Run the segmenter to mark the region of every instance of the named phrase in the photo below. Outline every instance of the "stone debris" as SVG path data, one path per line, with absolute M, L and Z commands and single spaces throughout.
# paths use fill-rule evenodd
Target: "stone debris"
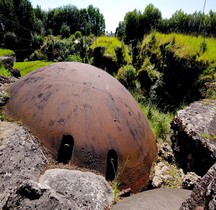
M 193 172 L 188 172 L 188 173 L 184 175 L 182 182 L 182 187 L 183 189 L 187 189 L 192 190 L 197 182 L 202 178 L 195 173 Z
M 215 210 L 216 208 L 216 162 L 209 170 L 206 175 L 204 175 L 200 181 L 196 184 L 191 194 L 187 200 L 183 203 L 180 209 L 181 210 L 203 209 Z
M 192 171 L 201 176 L 207 173 L 208 169 L 216 162 L 216 106 L 216 100 L 207 100 L 194 102 L 189 106 L 182 110 L 178 111 L 174 119 L 171 124 L 174 133 L 172 137 L 173 148 L 177 163 L 183 169 L 185 173 Z
M 38 141 L 33 137 L 29 131 L 15 123 L 5 122 L 0 122 L 0 205 L 0 209 L 6 209 L 17 210 L 21 209 L 38 210 L 44 209 L 48 210 L 59 209 L 57 210 L 75 209 L 73 210 L 84 209 L 86 210 L 91 209 L 99 210 L 108 208 L 113 202 L 113 193 L 111 187 L 102 176 L 96 175 L 92 173 L 62 169 L 53 169 L 45 170 L 47 166 L 50 159 L 49 154 L 44 153 L 44 151 Z M 41 176 L 44 171 L 46 172 Z

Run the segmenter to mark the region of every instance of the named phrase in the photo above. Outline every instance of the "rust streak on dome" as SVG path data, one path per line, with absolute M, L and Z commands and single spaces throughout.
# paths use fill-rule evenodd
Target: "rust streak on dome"
M 103 174 L 109 179 L 113 179 L 113 170 L 118 171 L 118 175 L 123 188 L 131 187 L 133 192 L 138 192 L 141 188 L 146 186 L 152 164 L 156 157 L 157 151 L 157 147 L 151 130 L 146 119 L 138 105 L 131 95 L 119 82 L 106 72 L 90 65 L 86 64 L 71 62 L 63 62 L 50 65 L 30 73 L 12 85 L 9 91 L 11 96 L 5 108 L 6 114 L 15 120 L 23 122 L 33 133 L 41 139 L 46 147 L 51 150 L 58 160 L 64 162 L 69 162 L 80 167 L 85 167 L 96 170 Z M 68 155 L 65 160 L 65 155 Z

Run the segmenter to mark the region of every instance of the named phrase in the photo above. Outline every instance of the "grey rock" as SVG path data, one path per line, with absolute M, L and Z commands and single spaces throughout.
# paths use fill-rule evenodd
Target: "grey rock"
M 21 185 L 9 195 L 3 207 L 3 209 L 19 210 L 23 209 L 34 210 L 43 210 L 41 209 L 52 210 L 54 209 L 59 210 L 65 210 L 69 209 L 78 210 L 80 209 L 76 203 L 71 200 L 68 199 L 64 196 L 57 192 L 56 192 L 45 185 L 43 185 L 34 181 L 29 180 L 24 182 Z
M 131 196 L 120 201 L 115 205 L 114 205 L 112 209 L 115 210 L 175 210 L 179 209 L 183 201 L 190 195 L 191 191 L 187 190 L 179 189 L 173 189 L 159 188 L 161 189 L 148 190 Z
M 215 142 L 216 134 L 216 100 L 202 100 L 194 103 L 182 110 L 178 111 L 174 119 L 171 124 L 174 133 L 172 137 L 173 148 L 177 163 L 179 167 L 183 168 L 184 172 L 188 172 L 192 171 L 201 176 L 203 176 L 208 170 L 216 161 L 216 140 Z
M 14 77 L 19 78 L 21 76 L 20 71 L 18 69 L 14 69 L 14 67 L 13 69 L 14 63 L 16 60 L 15 54 L 14 56 L 0 56 L 0 64 L 2 63 L 6 70 L 7 69 Z
M 46 158 L 38 141 L 24 128 L 15 123 L 5 122 L 0 122 L 0 209 L 21 209 L 38 210 L 45 209 L 47 210 L 60 209 L 64 210 L 69 209 L 96 209 L 104 209 L 112 204 L 113 198 L 113 193 L 111 187 L 102 176 L 99 176 L 89 172 L 84 173 L 84 172 L 61 169 L 53 169 L 47 170 L 41 177 L 41 174 L 47 166 L 49 159 Z M 51 158 L 47 152 L 46 154 L 47 157 Z
M 195 173 L 193 172 L 188 172 L 188 173 L 184 175 L 182 182 L 182 187 L 183 189 L 187 189 L 192 190 L 197 182 L 198 181 L 202 178 Z
M 83 172 L 75 170 L 59 169 L 49 169 L 40 177 L 39 182 L 47 185 L 56 192 L 62 194 L 67 199 L 76 203 L 80 209 L 90 209 L 99 210 L 104 209 L 108 207 L 112 204 L 113 200 L 113 194 L 112 190 L 110 186 L 102 176 L 94 174 L 90 172 Z
M 202 209 L 206 209 L 215 210 L 216 208 L 216 162 L 209 170 L 206 175 L 202 177 L 200 181 L 198 181 L 193 190 L 191 194 L 187 200 L 183 203 L 180 209 L 181 210 L 185 210 Z
M 47 160 L 44 155 L 35 139 L 27 130 L 20 126 L 15 123 L 4 122 L 0 122 L 0 209 L 1 209 L 10 193 L 15 189 L 23 182 L 27 180 L 37 180 L 40 174 L 44 169 L 47 163 Z
M 158 163 L 157 163 L 155 167 L 155 171 L 154 176 L 152 180 L 152 184 L 153 188 L 159 188 L 167 184 L 164 184 L 170 180 L 172 180 L 172 176 L 170 176 L 169 171 L 169 167 L 164 164 L 165 163 L 160 162 Z
M 8 78 L 10 77 L 8 77 L 0 76 L 0 109 L 5 105 L 9 98 L 9 96 L 6 92 L 6 90 L 10 84 L 16 81 L 17 79 L 13 77 Z
M 158 150 L 158 155 L 160 160 L 164 160 L 168 162 L 169 163 L 174 163 L 175 161 L 175 159 L 172 148 L 171 147 L 167 142 L 165 142 L 160 145 L 158 145 L 159 151 Z
M 12 69 L 15 61 L 16 61 L 16 57 L 14 56 L 0 56 L 0 63 L 2 63 L 6 69 Z
M 0 90 L 0 107 L 5 105 L 9 98 L 8 94 L 5 92 Z

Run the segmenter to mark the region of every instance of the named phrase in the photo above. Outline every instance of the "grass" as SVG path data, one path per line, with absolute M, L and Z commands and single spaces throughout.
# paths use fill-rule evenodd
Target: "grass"
M 197 36 L 191 36 L 180 34 L 173 33 L 167 34 L 155 33 L 156 39 L 156 45 L 160 46 L 166 43 L 171 43 L 172 45 L 172 51 L 178 56 L 187 58 L 188 56 L 190 57 L 193 55 L 197 56 L 197 61 L 203 61 L 213 63 L 211 62 L 215 63 L 216 59 L 216 39 L 214 38 L 205 38 L 201 36 L 195 37 Z M 206 50 L 202 53 L 201 47 L 203 44 L 204 41 L 206 44 Z
M 6 69 L 5 68 L 0 62 L 0 76 L 3 76 L 7 77 L 11 75 L 9 71 Z
M 120 190 L 119 189 L 120 183 L 119 182 L 115 180 L 112 185 L 112 188 L 114 196 L 114 204 L 118 202 L 119 200 L 119 194 Z
M 157 141 L 161 140 L 163 141 L 168 140 L 168 143 L 170 143 L 168 138 L 170 134 L 170 124 L 174 117 L 174 113 L 169 112 L 165 113 L 161 111 L 153 104 L 149 102 L 147 102 L 147 100 L 144 95 L 143 97 L 140 92 L 135 89 L 135 90 L 130 91 L 132 95 L 139 105 L 142 111 L 147 118 L 149 124 L 152 130 Z
M 90 47 L 93 51 L 96 47 L 104 47 L 105 49 L 104 56 L 109 57 L 110 57 L 115 61 L 117 61 L 117 58 L 115 50 L 118 48 L 121 48 L 123 53 L 124 58 L 127 63 L 131 63 L 131 59 L 129 55 L 129 51 L 127 47 L 119 40 L 115 37 L 114 37 L 100 36 L 102 37 L 98 37 L 96 40 Z
M 156 42 L 155 40 L 154 46 L 151 50 L 160 57 L 159 47 L 163 45 L 168 44 L 167 47 L 170 47 L 170 49 L 175 55 L 176 56 L 180 58 L 190 58 L 194 57 L 196 61 L 208 64 L 212 67 L 216 68 L 216 39 L 214 38 L 206 38 L 202 36 L 197 36 L 199 37 L 180 34 L 172 33 L 168 34 L 164 34 L 156 32 L 157 33 L 148 35 L 144 40 L 142 44 L 142 49 L 144 49 L 151 41 L 154 34 Z M 203 49 L 203 45 L 205 45 L 205 49 Z
M 31 72 L 37 69 L 48 65 L 53 63 L 54 62 L 40 61 L 28 61 L 24 62 L 15 62 L 14 64 L 14 68 L 16 68 L 20 70 L 21 76 L 22 77 Z
M 8 49 L 4 49 L 0 48 L 0 56 L 8 56 L 15 55 L 15 53 L 11 50 Z
M 159 71 L 162 69 L 164 56 L 166 56 L 166 51 L 173 54 L 174 59 L 179 62 L 180 60 L 184 61 L 188 66 L 188 70 L 193 69 L 197 66 L 197 72 L 201 71 L 200 72 L 198 78 L 196 79 L 196 83 L 204 84 L 204 83 L 208 82 L 209 86 L 202 94 L 205 98 L 209 98 L 216 99 L 216 86 L 213 86 L 213 83 L 216 78 L 216 38 L 199 36 L 192 36 L 180 34 L 173 33 L 165 34 L 154 32 L 145 37 L 142 44 L 141 50 L 142 60 L 146 61 L 149 54 L 150 54 L 154 64 L 156 64 L 161 68 Z M 145 62 L 143 64 L 143 68 L 146 67 Z M 155 73 L 152 71 L 147 71 L 150 72 Z
M 166 140 L 167 136 L 169 135 L 170 129 L 170 124 L 174 116 L 172 113 L 164 113 L 158 110 L 154 105 L 146 104 L 140 104 L 140 106 L 143 112 L 147 118 L 150 125 L 157 140 L 162 139 L 162 140 Z

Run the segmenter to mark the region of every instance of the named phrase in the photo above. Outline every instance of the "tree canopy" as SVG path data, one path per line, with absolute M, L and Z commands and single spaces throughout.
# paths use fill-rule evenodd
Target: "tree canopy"
M 31 4 L 28 0 L 0 0 L 0 47 L 8 48 L 15 50 L 20 57 L 24 57 L 28 54 L 32 54 L 31 48 L 39 47 L 42 42 L 43 37 L 51 34 L 55 36 L 61 35 L 63 37 L 61 38 L 68 37 L 73 34 L 77 31 L 81 31 L 82 35 L 88 35 L 92 34 L 96 36 L 99 36 L 105 33 L 105 21 L 103 16 L 98 8 L 96 8 L 92 5 L 90 5 L 86 8 L 82 9 L 78 9 L 76 6 L 70 5 L 52 9 L 48 11 L 43 11 L 40 6 L 33 8 Z
M 27 58 L 35 49 L 40 48 L 44 38 L 49 35 L 58 36 L 62 38 L 68 38 L 79 30 L 83 36 L 95 35 L 96 37 L 105 34 L 105 20 L 103 15 L 100 10 L 92 5 L 90 5 L 86 8 L 79 9 L 73 5 L 68 5 L 48 10 L 49 11 L 43 11 L 40 6 L 33 8 L 29 0 L 0 0 L 0 47 L 12 49 L 16 52 L 17 57 Z M 115 36 L 128 45 L 131 46 L 133 53 L 133 60 L 136 60 L 136 56 L 138 55 L 139 46 L 144 36 L 146 36 L 153 30 L 165 33 L 170 33 L 172 32 L 195 35 L 216 36 L 216 12 L 212 11 L 207 14 L 197 11 L 192 14 L 188 14 L 181 10 L 176 11 L 169 19 L 162 19 L 161 11 L 152 4 L 148 4 L 143 10 L 134 10 L 126 12 L 124 19 L 120 22 L 116 30 Z

